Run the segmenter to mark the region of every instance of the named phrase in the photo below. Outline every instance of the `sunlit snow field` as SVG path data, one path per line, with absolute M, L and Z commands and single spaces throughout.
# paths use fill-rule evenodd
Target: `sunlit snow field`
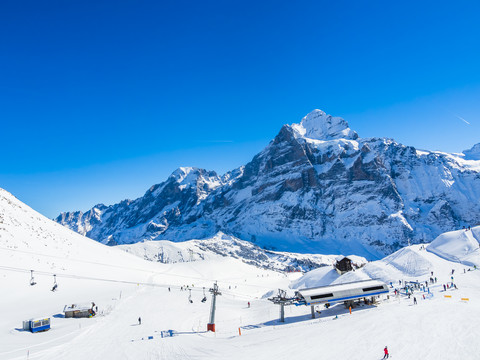
M 361 269 L 339 277 L 330 265 L 312 271 L 301 277 L 301 273 L 284 273 L 248 265 L 237 259 L 210 254 L 203 260 L 165 264 L 149 261 L 117 248 L 107 247 L 72 232 L 40 215 L 4 191 L 0 190 L 0 307 L 0 359 L 288 359 L 301 357 L 307 359 L 382 359 L 384 345 L 388 347 L 393 358 L 400 359 L 478 359 L 480 353 L 478 321 L 480 317 L 480 272 L 473 267 L 480 265 L 478 242 L 480 230 L 454 232 L 443 235 L 425 249 L 418 245 L 405 248 L 379 261 L 369 263 Z M 318 306 L 317 319 L 311 319 L 310 308 L 303 306 L 286 307 L 286 323 L 278 323 L 279 308 L 265 298 L 265 294 L 274 294 L 280 288 L 293 293 L 295 289 L 372 278 L 379 278 L 395 286 L 399 280 L 429 280 L 432 271 L 439 281 L 429 288 L 434 297 L 423 299 L 423 292 L 415 292 L 418 305 L 404 295 L 394 296 L 393 291 L 376 306 L 358 306 L 351 313 L 341 303 L 326 309 Z M 90 319 L 63 319 L 64 305 L 92 302 L 99 306 L 99 315 Z M 34 334 L 22 330 L 22 321 L 31 317 L 51 317 L 51 330 Z M 222 295 L 217 298 L 216 333 L 206 332 L 212 298 L 207 290 L 217 281 Z M 451 281 L 452 271 L 457 290 L 443 291 L 443 284 Z M 36 285 L 29 286 L 30 269 L 34 270 Z M 52 292 L 53 274 L 57 274 L 58 291 Z M 173 330 L 174 337 L 161 337 L 166 330 Z M 192 292 L 179 289 L 188 285 Z M 205 288 L 207 301 L 202 303 Z

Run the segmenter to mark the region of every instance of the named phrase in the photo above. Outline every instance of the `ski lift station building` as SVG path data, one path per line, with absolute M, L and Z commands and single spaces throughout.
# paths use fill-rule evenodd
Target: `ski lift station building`
M 296 293 L 296 303 L 299 305 L 315 305 L 325 303 L 331 303 L 352 301 L 358 299 L 385 294 L 389 292 L 388 286 L 384 282 L 377 280 L 365 280 L 348 283 L 324 286 L 320 287 L 298 290 Z

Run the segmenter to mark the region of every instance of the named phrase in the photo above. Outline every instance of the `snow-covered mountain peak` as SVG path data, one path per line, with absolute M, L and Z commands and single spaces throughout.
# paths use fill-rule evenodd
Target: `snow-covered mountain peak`
M 177 182 L 186 184 L 196 180 L 199 174 L 199 169 L 194 167 L 180 167 L 174 171 L 170 176 L 173 179 Z
M 291 126 L 300 137 L 318 140 L 345 139 L 350 139 L 354 140 L 358 138 L 358 134 L 349 128 L 348 123 L 342 118 L 338 117 L 334 117 L 325 113 L 323 110 L 315 109 L 304 117 L 299 124 L 292 124 Z
M 215 188 L 221 184 L 221 179 L 215 171 L 207 171 L 207 170 L 194 167 L 179 167 L 170 175 L 170 179 L 172 179 L 181 186 L 188 187 L 192 186 L 196 186 L 199 182 L 206 183 L 209 188 Z
M 465 154 L 465 159 L 470 160 L 480 160 L 480 143 L 476 143 L 471 149 L 465 150 L 464 149 L 463 154 Z

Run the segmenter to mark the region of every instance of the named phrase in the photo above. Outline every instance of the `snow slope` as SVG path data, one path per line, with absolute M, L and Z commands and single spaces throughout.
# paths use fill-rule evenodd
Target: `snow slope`
M 2 310 L 0 318 L 0 359 L 82 359 L 273 359 L 312 358 L 331 359 L 345 358 L 364 359 L 381 359 L 383 347 L 387 344 L 394 359 L 477 359 L 480 352 L 479 333 L 477 320 L 480 316 L 480 271 L 468 271 L 468 266 L 450 261 L 415 246 L 401 250 L 380 261 L 369 263 L 361 269 L 336 278 L 335 283 L 366 276 L 379 277 L 388 282 L 413 278 L 423 281 L 428 279 L 432 270 L 439 282 L 429 288 L 434 296 L 424 300 L 421 292 L 416 293 L 419 305 L 413 306 L 412 299 L 392 295 L 377 306 L 362 306 L 354 308 L 352 314 L 340 304 L 321 310 L 320 318 L 310 319 L 310 308 L 290 306 L 286 308 L 286 323 L 278 323 L 278 307 L 262 297 L 267 293 L 275 293 L 278 288 L 286 289 L 299 276 L 252 266 L 232 257 L 212 254 L 207 258 L 189 262 L 165 263 L 148 261 L 113 247 L 107 247 L 74 233 L 43 217 L 4 191 L 0 189 L 0 305 Z M 94 301 L 99 307 L 100 315 L 91 319 L 66 319 L 61 316 L 64 304 Z M 43 333 L 31 334 L 20 329 L 23 320 L 36 316 L 52 316 L 52 330 Z M 208 291 L 214 280 L 218 280 L 222 295 L 217 298 L 216 333 L 206 332 L 211 298 Z M 458 289 L 444 292 L 441 285 L 449 281 L 452 268 Z M 325 278 L 328 267 L 322 267 L 307 274 L 312 282 L 318 277 Z M 58 292 L 50 291 L 53 273 L 57 274 Z M 30 268 L 35 270 L 37 285 L 29 286 Z M 208 302 L 202 303 L 203 287 L 207 287 Z M 161 337 L 166 330 L 173 330 L 174 337 Z M 187 285 L 192 289 L 189 303 L 190 291 L 182 290 Z M 143 319 L 140 326 L 137 321 L 140 315 Z
M 427 251 L 431 252 L 441 257 L 451 261 L 460 262 L 466 265 L 480 267 L 479 258 L 480 260 L 480 226 L 471 228 L 471 230 L 461 230 L 449 232 L 440 235 L 427 247 Z
M 221 257 L 229 257 L 241 260 L 245 263 L 266 269 L 286 271 L 308 271 L 320 267 L 333 264 L 337 255 L 304 254 L 270 251 L 261 248 L 249 242 L 219 232 L 214 237 L 200 240 L 192 240 L 179 243 L 163 240 L 151 241 L 147 241 L 140 243 L 125 245 L 118 245 L 119 248 L 150 261 L 155 261 L 163 263 L 174 263 L 205 260 Z M 367 261 L 363 258 L 358 258 L 359 263 Z

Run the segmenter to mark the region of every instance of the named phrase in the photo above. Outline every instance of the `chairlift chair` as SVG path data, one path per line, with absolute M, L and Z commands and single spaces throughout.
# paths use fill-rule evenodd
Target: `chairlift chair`
M 31 270 L 31 274 L 30 285 L 32 286 L 36 284 L 36 283 L 33 276 L 33 270 Z
M 52 292 L 53 290 L 53 292 L 57 290 L 58 285 L 56 281 L 56 274 L 52 275 L 54 276 L 54 284 L 51 290 Z

